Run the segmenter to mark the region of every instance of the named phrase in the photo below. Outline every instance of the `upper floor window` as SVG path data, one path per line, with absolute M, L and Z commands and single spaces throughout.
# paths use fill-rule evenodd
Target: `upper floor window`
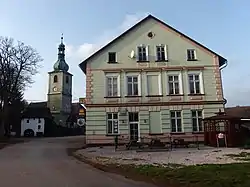
M 187 59 L 188 61 L 192 61 L 197 60 L 196 53 L 195 49 L 188 49 L 187 52 Z
M 58 76 L 56 74 L 53 79 L 53 82 L 56 83 L 58 82 Z
M 201 132 L 203 131 L 202 118 L 202 111 L 200 110 L 193 110 L 195 111 L 191 111 L 192 115 L 192 124 L 193 132 Z
M 156 61 L 166 61 L 167 59 L 167 46 L 165 45 L 158 45 L 160 46 L 156 46 Z
M 118 113 L 107 113 L 107 134 L 118 134 L 119 132 L 118 116 Z
M 171 132 L 182 132 L 182 122 L 181 115 L 181 111 L 172 111 L 170 112 L 171 124 Z
M 118 77 L 116 76 L 112 76 L 114 77 L 109 76 L 108 78 L 107 76 L 107 96 L 110 97 L 118 96 Z
M 130 96 L 137 96 L 139 95 L 138 88 L 138 82 L 139 84 L 138 80 L 138 76 L 127 76 L 127 95 Z
M 142 45 L 140 46 L 138 46 L 137 49 L 137 61 L 142 62 L 148 61 L 148 46 Z
M 201 90 L 200 75 L 198 74 L 189 74 L 189 84 L 190 94 L 201 94 Z
M 108 55 L 108 62 L 111 63 L 116 63 L 117 61 L 116 56 L 116 52 L 109 52 Z
M 69 78 L 70 77 L 66 76 L 66 81 L 67 85 L 69 82 Z
M 177 75 L 169 75 L 168 78 L 169 94 L 170 95 L 180 94 L 180 89 L 179 76 Z

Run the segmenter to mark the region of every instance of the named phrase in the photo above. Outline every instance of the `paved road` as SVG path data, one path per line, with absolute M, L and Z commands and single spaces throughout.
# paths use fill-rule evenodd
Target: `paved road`
M 133 181 L 124 178 L 124 177 L 100 171 L 71 157 L 67 156 L 66 148 L 76 146 L 82 141 L 82 137 L 71 137 L 69 138 L 55 138 L 37 139 L 27 143 L 14 145 L 1 150 L 0 151 L 0 186 L 7 187 L 15 187 L 19 186 L 26 187 L 119 187 L 153 187 L 152 185 Z

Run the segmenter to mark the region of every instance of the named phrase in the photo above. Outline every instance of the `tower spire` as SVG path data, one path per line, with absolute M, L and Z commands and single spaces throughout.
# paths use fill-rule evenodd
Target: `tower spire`
M 61 35 L 61 44 L 63 44 L 63 32 Z
M 63 43 L 63 34 L 62 32 L 61 39 L 61 43 L 59 44 L 58 51 L 58 59 L 56 63 L 54 65 L 54 70 L 57 71 L 63 71 L 67 72 L 69 69 L 69 67 L 65 60 L 65 45 Z

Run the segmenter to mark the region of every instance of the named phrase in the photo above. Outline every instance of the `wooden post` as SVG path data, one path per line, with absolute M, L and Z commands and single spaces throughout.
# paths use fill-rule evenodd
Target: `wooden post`
M 227 135 L 225 135 L 224 137 L 225 143 L 226 148 L 227 146 Z
M 217 134 L 216 135 L 217 148 L 219 148 L 219 140 Z
M 172 138 L 170 134 L 169 138 L 170 142 L 170 149 L 172 152 Z

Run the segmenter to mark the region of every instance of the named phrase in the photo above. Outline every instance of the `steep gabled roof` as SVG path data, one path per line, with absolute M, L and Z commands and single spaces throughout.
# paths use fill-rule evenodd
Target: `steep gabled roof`
M 45 107 L 38 107 L 31 106 L 27 107 L 25 111 L 22 114 L 22 118 L 52 118 L 52 115 L 49 108 Z
M 32 101 L 29 105 L 29 107 L 37 107 L 35 108 L 43 107 L 47 107 L 47 102 L 45 101 L 43 102 L 36 102 L 32 103 Z
M 99 54 L 104 50 L 110 46 L 115 42 L 119 40 L 119 39 L 123 37 L 134 30 L 142 24 L 146 22 L 146 21 L 150 19 L 154 19 L 156 21 L 160 23 L 177 33 L 191 41 L 195 43 L 204 49 L 219 57 L 219 63 L 220 67 L 224 65 L 227 61 L 225 58 L 218 54 L 201 44 L 184 34 L 174 28 L 157 18 L 151 15 L 149 15 L 143 19 L 129 29 L 113 40 L 103 47 L 86 59 L 79 64 L 80 67 L 85 74 L 86 72 L 86 66 L 87 62 Z
M 72 103 L 71 112 L 67 120 L 69 123 L 69 121 L 74 122 L 76 122 L 78 117 L 79 117 L 79 113 L 80 109 L 84 109 L 86 111 L 84 107 L 83 107 L 81 103 Z

